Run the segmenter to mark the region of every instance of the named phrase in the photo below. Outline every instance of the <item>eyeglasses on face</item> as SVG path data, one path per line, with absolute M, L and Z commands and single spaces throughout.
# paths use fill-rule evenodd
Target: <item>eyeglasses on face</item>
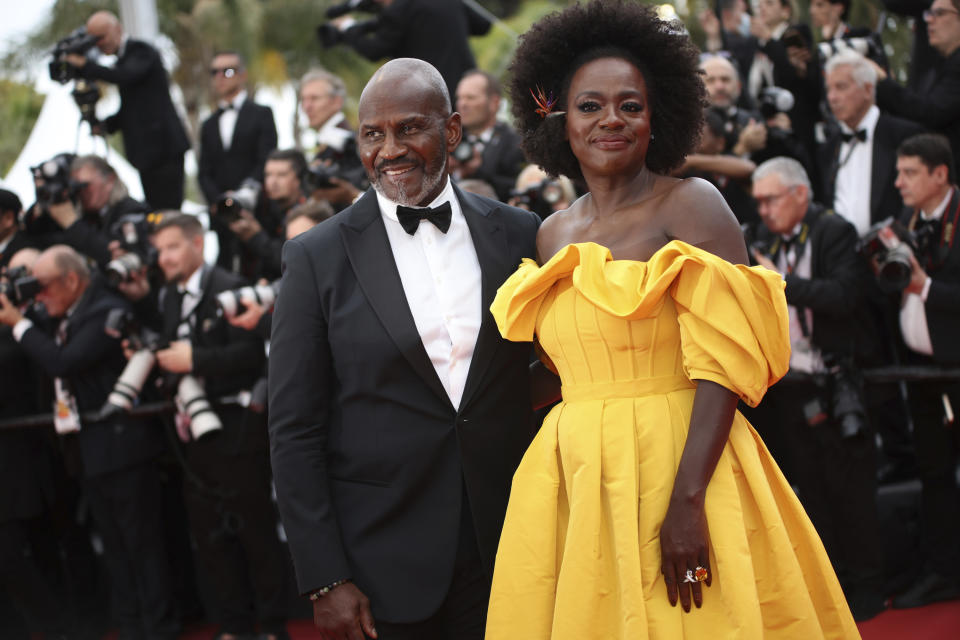
M 238 69 L 235 67 L 225 67 L 221 68 L 211 68 L 210 73 L 211 77 L 216 77 L 217 75 L 222 73 L 226 78 L 232 78 L 238 73 Z
M 779 193 L 765 196 L 754 197 L 758 209 L 763 207 L 772 205 L 775 202 L 781 199 L 791 192 L 792 188 L 787 188 Z
M 939 8 L 933 8 L 924 11 L 922 15 L 925 20 L 939 19 L 949 14 L 958 14 L 960 11 L 952 8 L 945 8 L 941 7 Z

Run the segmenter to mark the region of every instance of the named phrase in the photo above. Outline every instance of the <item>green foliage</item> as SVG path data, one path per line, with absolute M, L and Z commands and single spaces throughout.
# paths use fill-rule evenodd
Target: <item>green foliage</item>
M 4 133 L 0 137 L 0 176 L 7 174 L 23 148 L 38 117 L 43 104 L 43 96 L 34 91 L 30 86 L 9 80 L 0 80 L 0 119 L 4 124 Z

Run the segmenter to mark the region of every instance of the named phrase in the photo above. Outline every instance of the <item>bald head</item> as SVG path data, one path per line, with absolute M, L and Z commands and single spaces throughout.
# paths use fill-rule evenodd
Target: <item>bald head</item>
M 42 303 L 51 317 L 62 317 L 79 300 L 90 284 L 90 270 L 83 256 L 69 246 L 63 245 L 55 245 L 40 253 L 33 265 L 33 275 L 41 285 L 41 289 L 36 298 L 38 302 Z
M 97 36 L 99 39 L 96 46 L 105 54 L 114 54 L 118 51 L 123 39 L 123 28 L 121 23 L 117 17 L 112 13 L 107 11 L 99 11 L 90 16 L 86 24 L 86 29 L 89 34 Z
M 378 69 L 367 83 L 360 97 L 359 110 L 363 110 L 365 99 L 372 95 L 396 95 L 397 88 L 403 88 L 412 93 L 419 93 L 435 108 L 437 113 L 445 117 L 451 114 L 452 108 L 448 87 L 435 67 L 422 60 L 410 58 L 398 58 L 388 62 Z
M 10 259 L 8 265 L 8 269 L 13 269 L 25 266 L 31 273 L 34 264 L 40 255 L 40 251 L 34 248 L 24 248 L 14 254 Z
M 739 75 L 733 64 L 723 56 L 711 56 L 702 62 L 700 67 L 704 74 L 703 80 L 707 91 L 709 103 L 713 106 L 725 108 L 735 105 L 740 96 L 741 86 Z

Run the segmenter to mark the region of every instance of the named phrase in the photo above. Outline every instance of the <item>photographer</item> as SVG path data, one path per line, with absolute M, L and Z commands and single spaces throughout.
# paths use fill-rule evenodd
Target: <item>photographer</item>
M 786 379 L 771 389 L 750 419 L 772 450 L 798 494 L 828 552 L 856 620 L 870 619 L 885 608 L 882 590 L 882 551 L 876 504 L 876 457 L 873 432 L 868 421 L 854 356 L 867 352 L 868 345 L 860 341 L 865 330 L 862 294 L 870 275 L 865 263 L 856 253 L 857 235 L 852 225 L 811 201 L 811 184 L 801 165 L 789 158 L 777 158 L 760 165 L 753 175 L 753 193 L 764 227 L 751 253 L 760 265 L 783 274 L 790 321 L 791 360 Z
M 470 178 L 482 180 L 493 186 L 499 200 L 506 201 L 517 177 L 525 164 L 525 158 L 520 146 L 520 137 L 507 123 L 498 121 L 497 116 L 501 98 L 500 82 L 491 74 L 478 70 L 472 70 L 464 74 L 457 87 L 455 108 L 460 114 L 464 132 L 462 141 L 450 156 L 451 172 L 457 180 Z
M 19 219 L 23 211 L 20 199 L 12 192 L 5 189 L 0 189 L 0 269 L 7 266 L 12 256 L 20 250 L 32 245 L 19 229 Z
M 941 135 L 921 134 L 906 139 L 897 150 L 897 186 L 907 208 L 900 220 L 914 236 L 914 252 L 909 255 L 911 269 L 910 278 L 903 295 L 899 314 L 902 336 L 908 349 L 908 364 L 957 366 L 960 362 L 960 341 L 956 334 L 960 321 L 960 249 L 954 244 L 960 215 L 960 190 L 956 185 L 954 162 L 948 140 Z M 910 410 L 913 418 L 917 457 L 922 480 L 921 525 L 924 564 L 918 578 L 908 590 L 893 599 L 893 606 L 900 608 L 922 606 L 930 602 L 960 597 L 960 586 L 956 573 L 950 569 L 960 558 L 960 501 L 955 475 L 958 458 L 957 432 L 954 411 L 960 407 L 960 382 L 922 381 L 908 384 Z
M 237 52 L 225 51 L 214 55 L 210 65 L 211 84 L 218 108 L 202 125 L 200 136 L 201 144 L 198 167 L 198 181 L 207 203 L 214 205 L 225 192 L 239 188 L 246 178 L 262 182 L 263 168 L 268 153 L 277 147 L 277 135 L 273 113 L 270 107 L 258 104 L 249 99 L 246 89 L 247 72 L 243 58 Z
M 262 278 L 272 280 L 281 276 L 281 254 L 286 214 L 293 207 L 306 201 L 302 179 L 306 172 L 306 162 L 302 153 L 296 150 L 274 150 L 268 156 L 264 170 L 264 187 L 257 204 L 255 215 L 248 208 L 241 208 L 238 215 L 220 221 L 227 226 L 240 244 L 239 260 L 232 270 L 252 280 Z M 223 213 L 218 213 L 217 218 L 224 218 Z
M 290 562 L 276 534 L 277 517 L 271 499 L 266 427 L 263 417 L 236 406 L 215 406 L 214 411 L 221 426 L 185 443 L 185 453 L 188 471 L 184 497 L 197 550 L 197 560 L 211 581 L 215 598 L 213 617 L 221 623 L 222 634 L 251 634 L 259 621 L 260 632 L 285 638 L 287 568 Z M 164 371 L 180 376 L 190 374 L 202 382 L 207 397 L 213 399 L 249 389 L 261 373 L 264 361 L 263 343 L 255 334 L 228 326 L 217 309 L 216 294 L 242 286 L 240 277 L 203 262 L 203 227 L 195 217 L 184 214 L 167 216 L 156 226 L 154 241 L 159 253 L 158 262 L 168 283 L 159 294 L 163 334 L 170 346 L 155 353 L 158 365 Z M 180 415 L 178 431 L 185 437 L 193 422 Z
M 370 185 L 357 153 L 356 134 L 342 111 L 347 90 L 342 79 L 322 69 L 314 69 L 306 73 L 301 80 L 299 97 L 301 109 L 306 116 L 310 127 L 316 131 L 316 145 L 314 158 L 310 161 L 310 173 L 305 180 L 309 183 L 306 189 L 313 198 L 326 200 L 339 211 L 349 205 Z
M 119 19 L 108 11 L 98 11 L 87 20 L 86 31 L 99 39 L 96 45 L 102 53 L 118 56 L 114 68 L 104 67 L 78 54 L 67 54 L 65 60 L 76 68 L 78 74 L 84 78 L 108 81 L 118 86 L 121 102 L 119 111 L 102 122 L 94 131 L 112 133 L 118 130 L 122 132 L 126 157 L 139 172 L 146 200 L 153 209 L 179 209 L 184 195 L 184 153 L 191 146 L 170 97 L 168 77 L 158 51 L 148 43 L 126 37 Z
M 514 188 L 510 194 L 509 205 L 535 212 L 541 219 L 545 219 L 549 216 L 558 211 L 566 209 L 576 200 L 576 192 L 572 181 L 564 175 L 553 179 L 537 165 L 526 165 L 518 176 Z
M 77 453 L 82 464 L 84 493 L 104 545 L 104 556 L 111 577 L 115 616 L 125 637 L 175 638 L 179 627 L 172 602 L 159 508 L 161 487 L 154 461 L 164 447 L 161 434 L 127 418 L 87 419 L 88 412 L 100 410 L 125 364 L 119 341 L 103 333 L 104 320 L 111 309 L 126 307 L 126 302 L 103 287 L 91 274 L 83 257 L 70 247 L 58 245 L 45 250 L 34 263 L 33 272 L 40 289 L 36 297 L 52 322 L 41 328 L 42 319 L 29 320 L 4 296 L 0 295 L 0 323 L 13 327 L 13 336 L 33 362 L 54 380 L 55 403 L 54 422 L 66 450 Z
M 455 95 L 457 83 L 466 71 L 476 66 L 468 41 L 468 36 L 486 35 L 492 25 L 489 21 L 459 0 L 369 0 L 365 2 L 347 2 L 341 7 L 328 9 L 328 14 L 356 10 L 378 11 L 377 17 L 359 23 L 351 19 L 342 19 L 321 27 L 321 40 L 325 46 L 332 46 L 341 42 L 350 46 L 369 60 L 375 61 L 385 58 L 418 58 L 431 64 L 439 71 L 447 85 L 450 97 Z
M 37 240 L 43 247 L 58 243 L 66 244 L 92 259 L 102 268 L 111 260 L 112 256 L 109 245 L 115 239 L 117 224 L 128 215 L 146 213 L 147 206 L 129 197 L 127 189 L 113 168 L 98 155 L 77 156 L 70 164 L 69 181 L 78 188 L 76 200 L 67 199 L 32 208 L 31 214 L 35 219 L 46 213 L 61 231 L 46 234 L 41 230 Z M 28 223 L 27 228 L 32 229 L 32 224 Z

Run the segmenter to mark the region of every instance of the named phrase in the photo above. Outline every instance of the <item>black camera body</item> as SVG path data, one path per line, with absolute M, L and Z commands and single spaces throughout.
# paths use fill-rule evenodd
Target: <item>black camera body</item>
M 65 84 L 72 80 L 80 78 L 77 69 L 61 58 L 68 54 L 85 55 L 98 41 L 99 37 L 87 33 L 85 27 L 79 27 L 61 40 L 57 42 L 52 53 L 53 59 L 49 64 L 49 74 L 51 79 L 61 84 Z
M 0 293 L 6 296 L 12 305 L 19 307 L 32 301 L 41 290 L 40 285 L 36 278 L 29 274 L 25 266 L 21 266 L 16 268 L 7 270 L 3 277 L 0 280 Z
M 898 222 L 889 218 L 873 225 L 858 241 L 857 250 L 866 260 L 875 260 L 877 267 L 877 281 L 881 290 L 887 293 L 901 292 L 909 285 L 912 271 L 911 255 L 925 255 L 935 243 L 934 231 L 928 227 L 917 233 L 912 232 Z M 894 232 L 896 240 L 891 242 L 882 237 L 881 232 L 888 227 Z
M 835 357 L 827 356 L 824 361 L 828 368 L 828 383 L 830 399 L 830 413 L 843 439 L 854 438 L 867 433 L 867 414 L 864 401 L 863 390 L 864 383 L 862 374 L 851 356 Z
M 353 12 L 379 13 L 383 7 L 374 0 L 347 0 L 346 2 L 328 7 L 325 14 L 328 19 L 334 19 Z M 324 48 L 330 48 L 339 44 L 343 41 L 342 32 L 334 25 L 326 22 L 319 25 L 316 30 L 318 39 Z
M 463 163 L 470 161 L 478 150 L 482 152 L 482 144 L 471 141 L 464 137 L 455 149 L 452 154 L 458 162 Z
M 547 178 L 522 190 L 511 190 L 510 197 L 517 206 L 522 206 L 537 214 L 543 220 L 554 212 L 554 205 L 562 200 L 564 196 L 562 185 L 556 180 L 551 178 Z
M 215 203 L 214 214 L 219 220 L 228 225 L 239 219 L 242 209 L 252 212 L 255 210 L 262 186 L 259 182 L 251 178 L 246 178 L 237 189 L 223 194 Z
M 106 279 L 114 288 L 121 282 L 129 281 L 136 272 L 145 266 L 151 267 L 157 264 L 157 251 L 150 241 L 152 226 L 151 219 L 154 224 L 162 219 L 162 214 L 133 213 L 124 215 L 110 226 L 109 233 L 110 237 L 120 243 L 120 247 L 125 253 L 109 262 L 104 269 Z
M 795 106 L 795 100 L 793 94 L 788 90 L 779 87 L 772 86 L 763 88 L 758 99 L 758 109 L 765 121 L 778 115 L 776 114 L 789 112 Z
M 37 203 L 46 209 L 46 205 L 55 204 L 76 200 L 84 184 L 71 178 L 71 165 L 76 155 L 69 153 L 61 153 L 42 163 L 30 168 L 34 178 Z
M 169 343 L 160 333 L 142 325 L 137 318 L 134 312 L 127 309 L 115 308 L 108 313 L 104 326 L 104 332 L 111 337 L 118 339 L 127 339 L 134 350 L 142 350 L 157 351 L 168 347 Z

